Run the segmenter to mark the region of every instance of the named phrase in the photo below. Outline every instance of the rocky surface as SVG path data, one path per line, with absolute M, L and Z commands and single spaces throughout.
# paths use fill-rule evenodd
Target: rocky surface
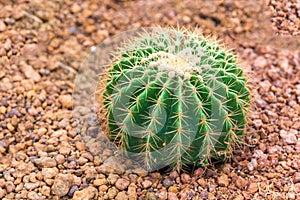
M 271 0 L 270 3 L 271 6 L 273 11 L 272 22 L 274 26 L 275 30 L 278 34 L 285 35 L 291 34 L 292 35 L 299 35 L 300 33 L 300 1 L 296 0 Z
M 260 14 L 265 14 L 272 9 L 263 7 L 265 1 L 170 1 L 115 1 L 102 0 L 73 1 L 61 0 L 55 1 L 37 0 L 29 1 L 19 0 L 15 1 L 4 0 L 0 2 L 0 192 L 0 199 L 229 199 L 299 199 L 300 189 L 300 71 L 300 52 L 273 45 L 270 38 L 269 19 Z M 178 25 L 190 28 L 198 27 L 206 34 L 212 33 L 220 38 L 230 47 L 234 47 L 242 63 L 250 72 L 249 76 L 253 86 L 253 108 L 249 116 L 249 123 L 243 144 L 236 148 L 233 157 L 224 164 L 217 164 L 206 169 L 197 169 L 180 173 L 174 172 L 155 172 L 149 173 L 141 169 L 130 170 L 131 163 L 118 159 L 110 149 L 101 150 L 95 156 L 91 150 L 93 143 L 87 145 L 83 143 L 76 122 L 72 116 L 72 95 L 76 73 L 91 48 L 107 38 L 123 31 L 140 27 Z M 289 4 L 272 1 L 271 5 L 283 10 L 288 20 L 294 21 L 299 15 L 295 1 L 291 1 L 290 9 L 285 10 L 284 5 Z M 258 40 L 251 39 L 254 33 L 260 36 Z M 294 44 L 300 46 L 295 39 Z M 117 164 L 118 168 L 110 167 Z

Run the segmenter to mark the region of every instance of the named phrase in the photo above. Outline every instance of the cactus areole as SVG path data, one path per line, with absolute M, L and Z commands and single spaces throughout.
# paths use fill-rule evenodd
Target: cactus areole
M 116 57 L 107 73 L 108 78 L 103 96 L 108 124 L 110 140 L 115 142 L 126 155 L 137 158 L 149 171 L 169 166 L 179 170 L 186 166 L 203 166 L 213 160 L 218 160 L 222 161 L 231 154 L 233 146 L 240 140 L 245 128 L 247 110 L 250 100 L 250 96 L 243 70 L 237 66 L 236 59 L 234 55 L 220 46 L 217 42 L 198 33 L 185 30 L 165 29 L 160 28 L 150 31 L 126 44 Z

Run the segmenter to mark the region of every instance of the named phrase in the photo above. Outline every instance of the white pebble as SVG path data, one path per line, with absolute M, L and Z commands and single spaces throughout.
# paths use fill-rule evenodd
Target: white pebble
M 92 52 L 95 52 L 97 48 L 96 46 L 93 46 L 90 48 Z

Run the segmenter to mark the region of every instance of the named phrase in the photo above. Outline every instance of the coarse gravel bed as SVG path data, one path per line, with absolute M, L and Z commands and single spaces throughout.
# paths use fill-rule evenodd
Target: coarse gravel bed
M 197 1 L 155 0 L 151 1 L 89 0 L 83 1 L 57 0 L 53 1 L 41 0 L 18 0 L 14 1 L 2 0 L 0 4 L 0 164 L 0 199 L 117 199 L 121 200 L 134 199 L 300 199 L 300 66 L 299 37 L 291 36 L 275 36 L 276 29 L 281 28 L 284 34 L 296 35 L 295 31 L 300 30 L 296 23 L 299 19 L 299 5 L 293 0 L 289 10 L 282 8 L 286 3 L 273 0 L 267 4 L 264 0 L 242 1 L 227 0 L 217 1 Z M 212 34 L 223 40 L 238 56 L 242 64 L 248 69 L 253 88 L 253 108 L 249 116 L 249 122 L 244 143 L 234 151 L 233 157 L 224 164 L 218 164 L 205 169 L 200 168 L 190 172 L 148 172 L 141 169 L 133 171 L 126 167 L 129 163 L 123 163 L 114 157 L 111 149 L 105 149 L 96 155 L 92 154 L 81 138 L 72 115 L 72 95 L 77 70 L 92 47 L 97 45 L 105 39 L 124 31 L 142 27 L 175 26 L 179 25 L 193 29 L 197 27 L 206 35 Z M 281 7 L 285 15 L 293 14 L 285 24 L 294 27 L 288 29 L 274 21 L 274 6 L 279 13 Z M 120 166 L 118 168 L 107 168 L 108 161 Z M 279 16 L 277 20 L 283 21 Z

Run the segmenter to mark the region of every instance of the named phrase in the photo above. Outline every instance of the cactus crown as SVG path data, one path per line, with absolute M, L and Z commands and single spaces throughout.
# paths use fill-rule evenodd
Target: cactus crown
M 105 90 L 103 94 L 107 115 L 110 139 L 118 144 L 127 155 L 133 155 L 150 170 L 157 169 L 168 165 L 179 170 L 184 166 L 194 165 L 201 166 L 209 162 L 211 158 L 222 160 L 231 153 L 233 145 L 240 140 L 245 127 L 247 110 L 250 100 L 249 92 L 242 69 L 237 66 L 235 56 L 231 53 L 221 48 L 217 42 L 198 33 L 185 30 L 165 29 L 156 29 L 137 38 L 123 48 L 112 64 L 108 72 L 108 78 Z

